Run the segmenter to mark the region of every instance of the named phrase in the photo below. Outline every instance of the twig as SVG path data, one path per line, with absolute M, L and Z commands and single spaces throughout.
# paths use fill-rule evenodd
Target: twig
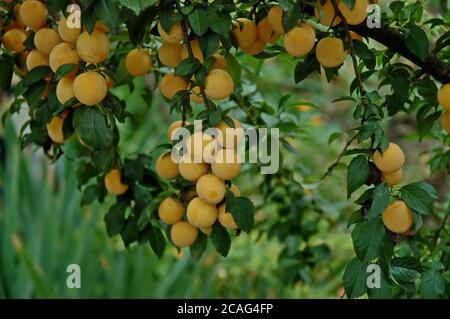
M 347 141 L 343 149 L 337 158 L 334 163 L 329 166 L 326 172 L 320 179 L 320 181 L 322 181 L 326 179 L 327 177 L 331 175 L 334 170 L 341 161 L 345 154 L 345 153 L 356 138 L 357 138 L 358 134 L 355 134 L 354 136 Z
M 192 47 L 189 40 L 188 31 L 185 23 L 182 20 L 181 25 L 182 29 L 184 38 L 184 41 L 187 48 L 188 54 L 190 58 L 195 58 L 195 56 L 193 52 Z M 195 76 L 195 80 L 200 90 L 200 95 L 201 95 L 205 105 L 207 109 L 211 109 L 211 107 L 207 98 L 204 88 L 200 86 L 198 82 L 197 75 L 193 75 Z M 181 13 L 181 8 L 179 0 L 177 0 L 176 3 L 177 8 Z
M 437 229 L 435 236 L 434 234 L 433 240 L 434 246 L 436 246 L 439 238 L 442 231 L 445 227 L 450 216 L 450 214 L 448 211 L 447 214 L 443 220 L 442 224 L 438 230 Z

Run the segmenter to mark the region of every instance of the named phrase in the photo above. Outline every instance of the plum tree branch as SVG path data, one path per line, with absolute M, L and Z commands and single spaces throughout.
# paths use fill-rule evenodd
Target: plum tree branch
M 355 140 L 357 138 L 358 134 L 356 134 L 348 140 L 347 141 L 341 152 L 338 156 L 334 163 L 330 165 L 325 173 L 320 179 L 320 181 L 323 181 L 333 173 L 334 169 L 338 166 L 348 149 Z

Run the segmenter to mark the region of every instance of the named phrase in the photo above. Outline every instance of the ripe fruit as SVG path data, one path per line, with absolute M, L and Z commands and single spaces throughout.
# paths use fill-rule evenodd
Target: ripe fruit
M 449 111 L 445 111 L 442 116 L 441 121 L 441 125 L 444 130 L 448 133 L 450 134 L 450 113 Z
M 225 203 L 221 205 L 218 210 L 218 219 L 221 225 L 225 227 L 226 228 L 234 230 L 238 228 L 231 213 L 227 212 L 226 213 L 225 207 L 226 209 L 226 205 Z
M 162 79 L 159 86 L 161 93 L 164 97 L 168 99 L 172 99 L 175 95 L 176 93 L 180 91 L 187 90 L 189 85 L 187 81 L 183 78 L 179 76 L 176 76 L 175 73 L 167 73 Z
M 101 21 L 97 21 L 94 27 L 94 29 L 100 32 L 107 33 L 111 31 L 112 30 Z
M 386 173 L 382 172 L 382 177 L 385 182 L 391 187 L 393 187 L 398 184 L 401 180 L 403 176 L 403 170 L 402 168 L 392 173 Z
M 203 53 L 201 50 L 198 40 L 195 39 L 195 40 L 190 41 L 190 45 L 192 49 L 194 57 L 198 59 L 200 63 L 204 64 L 204 58 Z M 181 50 L 180 57 L 181 55 L 181 60 L 183 60 L 189 57 L 189 53 L 188 49 L 186 45 L 183 45 Z
M 173 122 L 169 127 L 167 134 L 169 141 L 172 141 L 172 137 L 177 130 L 178 129 L 182 127 L 190 125 L 190 122 L 186 121 L 185 121 L 183 126 L 183 120 L 180 120 Z
M 387 149 L 382 153 L 377 150 L 374 154 L 374 162 L 376 166 L 381 172 L 388 173 L 392 173 L 400 169 L 404 166 L 405 161 L 405 157 L 403 152 L 401 148 L 396 144 L 390 143 Z
M 215 60 L 211 67 L 211 70 L 216 69 L 221 69 L 225 71 L 228 71 L 228 65 L 225 57 L 222 55 L 218 53 L 215 53 L 211 56 L 215 58 Z
M 407 205 L 402 201 L 398 200 L 393 203 L 385 209 L 385 210 L 382 214 L 382 220 L 386 228 L 392 232 L 400 234 L 405 232 L 412 226 L 413 222 L 413 216 L 411 211 Z
M 233 93 L 234 89 L 234 84 L 232 79 L 230 75 L 225 71 L 220 69 L 216 69 L 210 71 L 209 75 L 205 78 L 205 92 L 208 97 L 212 99 L 220 100 L 229 97 Z
M 341 39 L 337 38 L 326 37 L 326 38 L 321 39 L 317 45 L 316 50 L 316 57 L 318 61 L 323 67 L 332 68 L 339 66 L 343 63 L 346 57 L 346 53 L 344 50 L 344 45 Z
M 193 226 L 187 222 L 181 221 L 172 226 L 171 231 L 171 237 L 172 241 L 177 247 L 182 248 L 190 246 L 194 243 L 197 237 L 198 233 L 198 229 Z
M 340 2 L 339 5 L 339 9 L 343 15 L 346 19 L 348 24 L 352 25 L 356 25 L 362 23 L 367 17 L 367 12 L 368 4 L 369 6 L 368 0 L 356 0 L 353 9 L 349 10 L 351 9 L 344 3 L 346 2 Z
M 350 35 L 353 41 L 362 41 L 363 39 L 363 37 L 357 33 L 356 32 L 350 31 Z
M 241 193 L 239 189 L 236 185 L 233 184 L 229 189 L 236 197 L 240 197 Z
M 165 42 L 174 43 L 179 43 L 182 39 L 183 41 L 183 32 L 182 27 L 180 22 L 176 23 L 172 25 L 168 33 L 164 29 L 160 23 L 158 22 L 157 28 L 160 35 L 163 39 Z
M 330 0 L 328 0 L 322 5 L 319 0 L 317 2 L 317 7 L 315 10 L 315 14 L 316 18 L 318 18 L 320 23 L 327 26 L 334 26 L 340 23 L 341 21 L 340 17 L 336 15 L 336 13 L 332 3 Z M 340 2 L 340 0 L 335 2 Z
M 224 198 L 226 193 L 226 189 L 224 181 L 212 174 L 208 174 L 201 176 L 198 180 L 196 184 L 196 191 L 200 199 L 208 204 L 215 205 L 221 202 Z
M 3 43 L 4 47 L 8 49 L 17 53 L 22 53 L 25 49 L 25 47 L 23 43 L 27 38 L 27 36 L 25 32 L 21 30 L 17 29 L 11 29 L 4 34 L 3 39 Z
M 208 227 L 206 228 L 199 228 L 201 232 L 208 236 L 210 236 L 212 232 L 212 227 Z
M 48 57 L 37 50 L 33 50 L 31 51 L 30 51 L 27 57 L 26 64 L 28 71 L 30 71 L 34 68 L 40 66 L 47 66 L 49 65 L 49 61 Z
M 187 151 L 190 155 L 190 159 L 197 163 L 204 163 L 202 162 L 210 163 L 213 159 L 216 152 L 217 146 L 217 141 L 211 136 L 202 132 L 195 132 L 191 135 L 190 135 L 186 142 L 187 146 Z
M 201 94 L 201 91 L 199 86 L 195 86 L 195 87 L 191 89 L 190 100 L 195 103 L 200 104 L 204 104 L 204 100 Z
M 178 164 L 174 162 L 172 158 L 171 153 L 166 153 L 168 154 L 162 154 L 158 159 L 156 162 L 156 168 L 157 174 L 163 178 L 168 179 L 172 179 L 178 176 L 179 174 Z
M 176 68 L 180 62 L 181 60 L 181 55 L 182 45 L 178 43 L 163 43 L 160 48 L 158 52 L 158 56 L 161 63 L 167 66 L 172 68 Z
M 184 215 L 185 209 L 184 205 L 178 200 L 170 197 L 163 200 L 160 204 L 158 208 L 158 216 L 162 222 L 168 225 L 172 225 L 180 221 Z
M 257 30 L 256 26 L 254 22 L 248 19 L 244 18 L 239 18 L 233 22 L 234 28 L 232 31 L 232 34 L 238 45 L 242 49 L 248 47 L 253 44 L 257 37 Z
M 84 32 L 78 37 L 77 42 L 77 50 L 79 55 L 82 60 L 86 62 L 95 64 L 104 62 L 108 58 L 110 45 L 108 38 L 104 33 L 94 30 L 91 34 Z
M 121 178 L 121 171 L 118 169 L 112 169 L 110 172 L 105 175 L 105 180 L 104 178 L 105 186 L 108 192 L 114 195 L 119 196 L 125 193 L 128 189 L 128 185 L 122 183 Z
M 58 25 L 58 32 L 60 37 L 63 41 L 75 44 L 77 39 L 81 33 L 81 29 L 79 28 L 71 28 L 67 25 L 67 21 L 65 17 L 63 17 L 59 20 Z
M 231 180 L 237 176 L 240 173 L 241 165 L 239 158 L 236 152 L 232 149 L 221 149 L 217 154 L 211 166 L 213 174 L 220 178 L 224 180 Z
M 437 97 L 440 105 L 447 110 L 450 110 L 450 84 L 444 84 L 438 91 Z
M 83 104 L 88 106 L 92 106 L 97 104 L 103 101 L 106 96 L 107 92 L 107 88 L 105 79 L 102 75 L 98 73 L 93 71 L 89 71 L 81 74 L 76 77 L 73 84 L 73 89 L 75 97 Z
M 315 33 L 312 28 L 304 27 L 295 27 L 285 35 L 284 46 L 288 53 L 295 57 L 302 57 L 306 55 L 314 48 L 315 42 Z
M 221 133 L 222 141 L 219 140 L 218 142 L 222 147 L 227 148 L 236 148 L 239 144 L 244 134 L 244 131 L 239 121 L 235 118 L 231 118 L 234 124 L 234 128 L 229 126 L 225 121 L 221 121 L 217 126 L 217 128 Z
M 209 165 L 205 163 L 195 163 L 185 162 L 181 161 L 179 165 L 179 172 L 180 174 L 185 180 L 193 182 L 197 181 L 199 178 L 207 173 L 209 169 Z
M 22 4 L 20 8 L 20 16 L 24 24 L 34 30 L 38 30 L 46 23 L 48 12 L 47 8 L 45 4 L 39 1 L 35 0 L 25 0 Z
M 258 38 L 256 38 L 254 42 L 249 46 L 241 49 L 248 54 L 254 56 L 260 54 L 264 49 L 266 45 L 266 43 L 262 41 Z
M 267 16 L 268 22 L 273 31 L 279 34 L 285 33 L 284 32 L 284 30 L 282 22 L 283 15 L 283 11 L 281 7 L 277 5 L 277 6 L 272 7 L 269 11 Z
M 73 86 L 73 84 L 74 80 L 70 77 L 66 76 L 59 81 L 57 85 L 56 92 L 57 97 L 59 102 L 62 104 L 66 103 L 68 101 L 74 97 Z
M 142 76 L 149 72 L 153 68 L 153 63 L 152 58 L 147 50 L 143 49 L 133 49 L 126 55 L 125 63 L 127 70 L 131 75 L 136 76 Z
M 217 209 L 215 205 L 211 205 L 203 201 L 199 197 L 195 197 L 188 205 L 187 210 L 187 218 L 190 224 L 196 227 L 200 228 L 204 228 L 209 227 L 213 225 L 217 219 L 218 213 Z
M 47 124 L 47 131 L 49 136 L 52 141 L 59 144 L 63 144 L 65 140 L 63 130 L 64 120 L 67 116 L 67 113 L 62 113 L 62 114 L 53 118 L 49 124 Z
M 59 44 L 54 47 L 50 54 L 49 59 L 50 66 L 53 72 L 56 73 L 59 67 L 65 64 L 79 64 L 79 57 L 77 52 L 70 43 L 63 42 Z
M 278 40 L 281 35 L 281 34 L 275 32 L 270 25 L 268 21 L 268 17 L 266 17 L 260 21 L 257 25 L 257 35 L 260 40 L 266 43 L 274 43 Z
M 34 42 L 36 49 L 42 53 L 43 54 L 48 56 L 54 47 L 60 43 L 61 43 L 61 40 L 59 36 L 57 31 L 49 28 L 43 28 L 36 32 L 35 36 L 34 37 Z

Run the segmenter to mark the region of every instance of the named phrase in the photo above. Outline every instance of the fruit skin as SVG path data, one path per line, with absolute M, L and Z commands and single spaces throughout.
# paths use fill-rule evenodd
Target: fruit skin
M 352 31 L 350 31 L 350 35 L 353 41 L 363 41 L 363 37 L 357 33 Z
M 285 35 L 284 46 L 288 53 L 295 57 L 301 57 L 305 56 L 314 48 L 315 42 L 315 32 L 311 28 L 303 27 L 295 27 Z
M 234 89 L 234 84 L 232 79 L 230 75 L 225 71 L 220 69 L 216 69 L 210 71 L 209 75 L 205 78 L 205 92 L 208 97 L 212 99 L 219 100 L 224 99 L 228 97 L 233 93 Z
M 281 7 L 277 5 L 277 6 L 272 7 L 269 11 L 267 16 L 268 22 L 273 31 L 279 34 L 283 34 L 284 32 L 283 24 L 282 23 L 283 11 Z
M 347 55 L 346 54 L 343 43 L 341 39 L 335 38 L 327 37 L 320 40 L 317 45 L 316 50 L 316 57 L 320 64 L 325 67 L 329 68 L 333 68 L 341 65 L 344 61 Z
M 221 132 L 222 141 L 218 140 L 219 145 L 225 148 L 236 148 L 241 141 L 244 135 L 244 130 L 243 130 L 240 122 L 236 118 L 231 118 L 234 124 L 234 128 L 230 127 L 225 121 L 222 121 L 217 125 L 217 129 Z
M 212 232 L 212 227 L 208 227 L 206 228 L 199 228 L 201 232 L 208 236 L 210 236 Z
M 256 38 L 254 42 L 249 46 L 241 49 L 248 54 L 254 56 L 260 54 L 265 49 L 266 45 L 266 43 L 262 41 L 258 38 Z
M 233 149 L 221 149 L 217 154 L 211 166 L 213 174 L 220 178 L 224 180 L 231 180 L 237 176 L 240 172 L 241 164 L 237 154 Z
M 368 0 L 356 0 L 353 8 L 351 11 L 350 9 L 344 2 L 340 2 L 338 6 L 343 15 L 346 19 L 347 23 L 351 25 L 356 25 L 362 23 L 367 17 L 367 12 L 368 4 L 369 6 Z
M 49 61 L 48 57 L 37 50 L 34 50 L 30 51 L 27 57 L 26 64 L 27 70 L 30 71 L 36 67 L 41 66 L 49 66 Z
M 442 116 L 441 121 L 441 125 L 444 130 L 449 134 L 450 134 L 450 113 L 449 111 L 445 111 Z
M 318 0 L 316 4 L 315 15 L 320 21 L 319 22 L 324 25 L 329 26 L 335 26 L 341 22 L 341 18 L 340 17 L 336 15 L 335 10 L 331 1 L 327 0 L 323 5 L 321 5 L 320 0 Z M 339 4 L 340 0 L 335 1 Z
M 128 189 L 128 185 L 122 183 L 121 178 L 121 171 L 118 169 L 113 169 L 105 175 L 105 179 L 104 180 L 105 186 L 108 192 L 116 196 L 119 196 L 125 193 Z
M 167 132 L 167 136 L 169 141 L 172 141 L 172 137 L 173 135 L 178 129 L 182 127 L 189 126 L 190 124 L 190 122 L 189 121 L 185 121 L 183 126 L 183 121 L 181 120 L 180 120 L 173 122 L 169 127 Z
M 205 163 L 194 163 L 184 162 L 182 161 L 179 165 L 179 170 L 180 174 L 185 180 L 193 182 L 197 181 L 199 178 L 207 173 L 209 169 L 209 165 Z
M 182 27 L 180 22 L 176 23 L 172 25 L 168 33 L 166 32 L 160 23 L 161 22 L 158 22 L 157 27 L 159 33 L 165 42 L 174 43 L 178 43 L 183 40 L 183 32 Z
M 187 222 L 181 221 L 172 226 L 171 231 L 171 237 L 172 241 L 177 247 L 182 248 L 190 246 L 196 241 L 198 234 L 198 229 L 193 226 Z
M 61 39 L 59 36 L 57 31 L 49 28 L 43 28 L 36 32 L 35 36 L 34 37 L 34 43 L 37 50 L 43 54 L 48 56 L 54 47 L 60 43 L 61 43 Z
M 191 158 L 187 158 L 187 160 L 191 159 L 190 160 L 196 163 L 210 163 L 213 159 L 215 155 L 217 148 L 217 141 L 211 136 L 205 133 L 201 132 L 195 132 L 191 135 L 190 135 L 186 142 L 187 148 L 187 152 Z
M 221 205 L 218 210 L 218 219 L 220 223 L 220 224 L 226 228 L 234 230 L 238 228 L 237 224 L 235 222 L 233 217 L 231 213 L 227 212 L 226 213 L 225 207 L 226 209 L 226 205 L 225 203 Z
M 441 106 L 447 110 L 450 110 L 450 83 L 443 85 L 438 91 L 437 95 L 438 101 Z
M 128 72 L 132 75 L 137 77 L 138 76 L 142 76 L 149 72 L 153 68 L 153 63 L 152 58 L 147 50 L 143 49 L 132 49 L 127 55 L 125 60 L 125 64 Z
M 258 38 L 262 41 L 266 43 L 274 43 L 280 38 L 281 34 L 275 32 L 270 25 L 268 19 L 268 17 L 266 17 L 260 21 L 257 25 Z
M 397 200 L 386 208 L 382 214 L 382 220 L 384 224 L 387 229 L 394 233 L 400 234 L 405 232 L 410 229 L 413 223 L 413 216 L 411 211 L 407 205 L 403 201 Z
M 67 116 L 67 113 L 62 113 L 62 114 L 53 118 L 49 124 L 47 124 L 47 131 L 49 136 L 52 141 L 59 144 L 63 144 L 65 140 L 64 135 L 63 128 L 64 124 L 64 120 Z
M 108 58 L 109 54 L 110 44 L 107 36 L 102 32 L 95 30 L 91 34 L 84 32 L 78 37 L 77 42 L 77 51 L 80 58 L 87 63 L 91 63 L 95 64 L 104 62 Z
M 391 187 L 393 187 L 398 184 L 401 180 L 403 176 L 403 170 L 402 168 L 392 173 L 386 173 L 382 172 L 382 177 L 385 182 Z
M 178 176 L 179 175 L 179 171 L 178 164 L 174 162 L 171 156 L 171 152 L 166 154 L 162 154 L 158 159 L 156 162 L 156 168 L 157 174 L 163 178 L 168 179 L 172 179 Z
M 83 104 L 88 106 L 92 106 L 97 104 L 101 102 L 106 96 L 107 92 L 107 88 L 105 79 L 102 75 L 98 73 L 93 71 L 89 71 L 81 74 L 76 77 L 73 84 L 73 89 L 75 97 Z
M 218 53 L 215 53 L 211 56 L 215 58 L 215 60 L 211 67 L 211 70 L 218 69 L 225 70 L 223 71 L 228 71 L 228 65 L 225 57 L 222 55 Z
M 67 25 L 67 21 L 65 17 L 63 17 L 59 20 L 58 25 L 58 32 L 60 37 L 63 41 L 75 44 L 81 32 L 81 28 L 69 28 Z
M 398 145 L 394 143 L 390 143 L 387 149 L 382 153 L 377 150 L 374 154 L 374 162 L 376 166 L 381 172 L 388 173 L 392 173 L 400 169 L 404 166 L 405 161 L 405 157 L 403 151 Z
M 182 45 L 178 43 L 163 43 L 159 49 L 158 54 L 159 59 L 161 63 L 167 66 L 172 68 L 176 68 L 179 64 L 181 61 L 181 57 Z
M 56 93 L 58 100 L 62 105 L 74 97 L 73 86 L 74 79 L 70 77 L 66 76 L 59 81 L 56 88 Z
M 3 39 L 3 43 L 4 47 L 8 49 L 17 53 L 22 53 L 25 49 L 25 47 L 23 43 L 27 38 L 27 36 L 25 32 L 21 30 L 17 29 L 11 29 L 4 34 Z
M 78 64 L 80 59 L 77 52 L 70 43 L 63 42 L 59 44 L 54 47 L 50 54 L 49 59 L 50 66 L 53 72 L 56 73 L 59 67 L 65 64 Z
M 100 20 L 95 23 L 94 29 L 100 32 L 107 33 L 108 33 L 112 30 L 107 26 Z
M 39 1 L 35 0 L 25 0 L 22 4 L 20 8 L 20 16 L 24 24 L 32 29 L 36 31 L 42 27 L 46 23 L 48 12 L 47 8 L 45 4 Z
M 209 204 L 215 205 L 221 202 L 224 198 L 226 193 L 226 189 L 224 181 L 212 174 L 208 174 L 201 176 L 198 180 L 196 184 L 196 191 L 200 199 Z
M 199 86 L 195 86 L 195 87 L 191 89 L 190 100 L 195 103 L 198 104 L 204 104 L 204 100 L 202 96 L 201 95 L 200 87 Z
M 187 90 L 189 85 L 187 81 L 183 78 L 179 76 L 176 76 L 175 73 L 167 73 L 162 79 L 159 87 L 162 95 L 169 100 L 173 98 L 177 92 L 185 90 Z
M 232 31 L 232 34 L 239 47 L 242 49 L 251 46 L 257 37 L 257 30 L 256 26 L 254 22 L 248 19 L 244 18 L 239 18 L 233 22 L 234 28 Z
M 180 201 L 170 197 L 163 200 L 160 204 L 158 208 L 158 216 L 162 222 L 168 225 L 172 225 L 180 221 L 184 215 L 185 209 L 184 205 Z
M 190 45 L 192 49 L 194 57 L 198 59 L 200 63 L 204 64 L 204 58 L 203 53 L 201 50 L 200 45 L 197 39 L 193 39 L 195 40 L 190 41 Z M 183 45 L 180 53 L 181 60 L 183 60 L 189 57 L 189 53 L 188 49 L 186 45 Z
M 218 215 L 218 211 L 215 205 L 211 205 L 203 201 L 199 197 L 195 197 L 188 205 L 187 210 L 187 218 L 190 224 L 198 228 L 205 228 L 209 227 L 213 225 L 217 219 Z

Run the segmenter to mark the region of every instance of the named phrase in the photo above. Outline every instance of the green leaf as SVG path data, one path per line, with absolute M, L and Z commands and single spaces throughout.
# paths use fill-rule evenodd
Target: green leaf
M 121 201 L 111 206 L 107 214 L 105 215 L 104 220 L 106 224 L 107 232 L 109 237 L 112 237 L 121 233 L 125 223 L 125 213 L 128 205 L 127 202 Z
M 390 200 L 390 192 L 389 188 L 386 183 L 382 183 L 382 184 L 377 185 L 374 191 L 372 205 L 367 214 L 367 217 L 370 219 L 375 218 L 381 215 L 382 212 L 388 207 Z
M 436 192 L 431 189 L 423 184 L 416 183 L 412 183 L 405 186 L 400 189 L 399 197 L 406 203 L 409 208 L 421 214 L 425 215 L 430 214 L 433 210 L 433 197 L 437 196 Z
M 247 198 L 243 197 L 235 197 L 232 192 L 228 192 L 226 196 L 226 212 L 231 213 L 236 224 L 240 229 L 248 233 L 252 228 L 254 224 L 254 218 L 255 208 L 251 200 Z
M 399 282 L 412 282 L 416 280 L 420 277 L 420 273 L 422 268 L 420 261 L 418 259 L 411 257 L 399 257 L 393 259 L 391 263 L 391 273 L 394 279 Z
M 154 225 L 152 225 L 148 231 L 149 241 L 151 247 L 155 254 L 160 258 L 161 258 L 164 252 L 166 244 L 166 241 L 164 236 L 163 233 L 160 228 Z
M 353 239 L 354 248 L 357 255 L 360 260 L 367 262 L 369 262 L 379 257 L 380 255 L 384 238 L 386 235 L 386 231 L 381 219 L 378 218 L 367 221 L 366 223 L 360 224 L 356 234 Z
M 420 27 L 415 24 L 411 23 L 407 27 L 407 35 L 405 39 L 405 43 L 408 49 L 419 57 L 424 61 L 426 60 L 429 54 L 429 43 L 426 32 Z
M 208 120 L 209 124 L 214 127 L 215 126 L 219 124 L 221 122 L 223 114 L 222 111 L 223 110 L 219 107 L 218 107 L 214 110 L 213 110 L 209 113 Z
M 360 155 L 352 159 L 349 165 L 347 175 L 347 193 L 348 199 L 351 195 L 351 194 L 362 186 L 367 182 L 370 173 L 368 161 L 364 155 Z
M 95 15 L 107 26 L 112 30 L 116 31 L 118 27 L 120 19 L 120 10 L 117 3 L 114 1 L 101 0 L 97 0 L 95 4 Z
M 231 245 L 231 239 L 229 234 L 227 230 L 219 223 L 215 223 L 212 227 L 211 239 L 213 244 L 218 252 L 223 256 L 225 257 L 228 255 Z
M 61 66 L 60 66 L 57 71 L 55 75 L 55 80 L 59 81 L 61 79 L 67 75 L 74 71 L 78 68 L 78 64 L 65 64 Z
M 24 77 L 23 82 L 24 87 L 28 87 L 37 82 L 41 80 L 48 75 L 51 74 L 51 69 L 47 66 L 39 66 L 34 68 Z
M 196 240 L 192 246 L 190 246 L 190 253 L 192 258 L 196 263 L 200 260 L 204 253 L 207 247 L 207 237 L 203 232 L 199 231 L 198 235 Z
M 366 293 L 368 288 L 367 285 L 367 268 L 368 264 L 361 261 L 357 258 L 353 258 L 347 266 L 344 273 L 343 278 L 344 285 L 345 291 L 349 299 L 350 298 L 356 298 L 360 297 Z
M 422 274 L 420 292 L 422 298 L 428 299 L 447 298 L 446 293 L 447 282 L 440 272 L 435 270 L 429 270 Z
M 74 113 L 74 120 L 73 118 L 74 127 L 80 137 L 88 147 L 94 150 L 98 150 L 104 148 L 106 148 L 112 144 L 113 140 L 113 135 L 111 129 L 108 127 L 105 115 L 96 107 L 82 107 L 76 109 Z
M 4 54 L 0 56 L 0 88 L 6 91 L 10 90 L 13 75 L 14 65 L 14 60 L 11 56 Z
M 81 202 L 81 206 L 85 206 L 90 204 L 94 202 L 95 200 L 99 198 L 101 193 L 101 189 L 96 185 L 91 185 L 87 187 L 86 187 L 84 191 L 83 192 L 83 196 Z
M 227 13 L 215 11 L 215 12 L 210 13 L 208 16 L 209 23 L 208 23 L 211 30 L 219 34 L 226 36 L 228 36 L 232 28 L 232 23 L 230 15 Z
M 228 70 L 233 80 L 235 87 L 239 85 L 241 77 L 241 65 L 231 53 L 225 56 L 228 68 Z
M 361 212 L 361 209 L 357 209 L 359 210 L 354 211 L 350 216 L 347 223 L 347 228 L 356 223 L 359 223 L 363 221 L 363 216 Z
M 203 9 L 198 8 L 198 9 L 193 10 L 188 16 L 188 20 L 191 27 L 195 34 L 199 36 L 202 36 L 208 29 L 209 24 L 208 23 L 208 17 L 206 11 Z
M 188 57 L 180 62 L 180 63 L 177 67 L 175 73 L 180 76 L 189 76 L 196 72 L 201 66 L 200 62 L 195 58 L 193 57 Z
M 298 83 L 302 81 L 308 77 L 309 75 L 315 71 L 320 73 L 320 65 L 317 60 L 315 54 L 310 54 L 302 61 L 301 61 L 296 65 L 294 73 L 295 83 Z
M 372 299 L 392 299 L 393 286 L 392 285 L 389 280 L 384 273 L 380 272 L 380 287 L 378 288 L 369 288 L 367 292 L 369 298 Z

